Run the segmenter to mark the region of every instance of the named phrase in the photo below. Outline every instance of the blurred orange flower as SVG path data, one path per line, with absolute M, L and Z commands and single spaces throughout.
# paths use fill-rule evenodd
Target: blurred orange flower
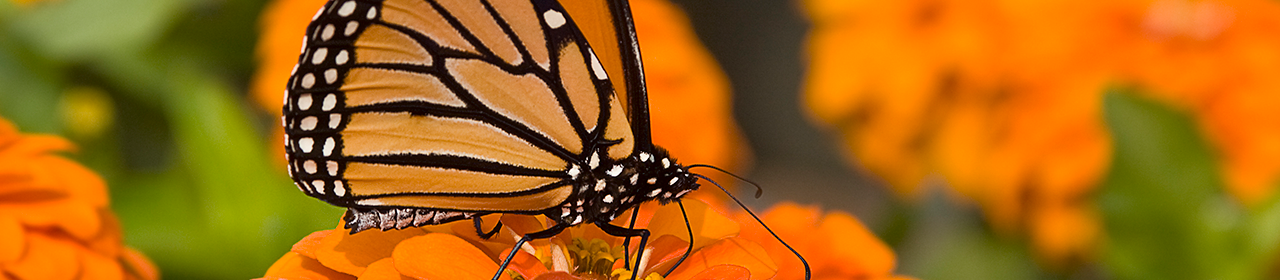
M 313 279 L 476 279 L 487 278 L 497 271 L 498 265 L 522 235 L 544 229 L 544 218 L 524 215 L 503 215 L 500 219 L 504 225 L 503 229 L 489 240 L 479 239 L 471 222 L 466 221 L 434 226 L 388 231 L 371 230 L 351 235 L 340 226 L 336 229 L 316 232 L 305 238 L 268 270 L 264 279 L 308 278 Z M 623 238 L 610 236 L 591 225 L 572 227 L 554 238 L 529 242 L 521 248 L 503 275 L 505 279 L 630 279 L 631 273 L 624 265 Z M 739 225 L 701 201 L 685 200 L 694 235 L 693 253 L 665 279 L 768 279 L 777 272 L 777 266 L 758 242 L 773 241 L 737 237 Z M 687 232 L 679 209 L 674 203 L 657 208 L 642 210 L 636 228 L 648 228 L 652 233 L 638 272 L 640 279 L 664 279 L 661 274 L 667 272 L 688 248 Z M 632 239 L 630 254 L 637 253 L 638 239 Z M 620 218 L 615 224 L 623 225 Z
M 21 7 L 25 7 L 32 6 L 38 3 L 46 1 L 44 0 L 11 0 L 11 2 L 16 4 Z
M 1280 4 L 1263 0 L 1202 1 L 1172 0 L 1074 1 L 965 1 L 955 0 L 861 1 L 805 0 L 804 8 L 814 26 L 809 38 L 809 72 L 804 99 L 815 120 L 842 134 L 849 155 L 861 166 L 880 175 L 904 197 L 918 197 L 923 178 L 940 175 L 955 192 L 978 203 L 994 227 L 1003 233 L 1026 232 L 1044 257 L 1060 264 L 1088 257 L 1099 233 L 1098 217 L 1090 195 L 1110 163 L 1111 145 L 1101 118 L 1101 94 L 1110 84 L 1136 85 L 1196 116 L 1221 153 L 1229 190 L 1247 204 L 1269 197 L 1280 166 L 1280 136 L 1273 128 L 1280 124 L 1280 117 L 1267 111 L 1280 105 L 1280 83 L 1268 78 L 1280 69 L 1280 42 L 1271 33 L 1280 23 Z
M 761 219 L 768 225 L 785 241 L 803 255 L 811 267 L 814 279 L 914 279 L 892 274 L 896 264 L 895 254 L 889 246 L 880 240 L 852 215 L 837 210 L 825 213 L 816 206 L 802 206 L 788 201 L 774 206 L 762 215 Z M 770 256 L 778 263 L 778 275 L 772 279 L 804 279 L 803 264 L 782 243 L 771 241 L 773 237 L 751 217 L 744 212 L 740 212 L 733 218 L 743 225 L 743 230 L 739 237 L 761 242 Z
M 713 165 L 729 170 L 739 170 L 744 167 L 749 152 L 732 117 L 730 92 L 726 76 L 703 45 L 699 42 L 683 12 L 666 0 L 631 0 L 631 6 L 644 60 L 651 115 L 650 122 L 654 141 L 686 164 L 696 163 Z M 297 62 L 305 29 L 315 11 L 325 4 L 325 0 L 276 0 L 269 4 L 261 19 L 261 36 L 257 48 L 259 67 L 253 80 L 252 91 L 254 98 L 263 110 L 279 116 L 286 83 L 292 69 Z M 283 146 L 273 144 L 273 152 L 283 165 Z M 283 139 L 283 129 L 276 126 L 273 139 Z M 716 196 L 695 192 L 694 197 L 711 198 Z M 719 174 L 711 174 L 718 181 L 731 181 Z
M 119 225 L 109 208 L 106 186 L 102 179 L 88 169 L 55 153 L 74 149 L 70 142 L 56 136 L 20 134 L 7 120 L 0 119 L 0 270 L 5 279 L 158 279 L 158 272 L 148 259 L 140 253 L 123 245 Z

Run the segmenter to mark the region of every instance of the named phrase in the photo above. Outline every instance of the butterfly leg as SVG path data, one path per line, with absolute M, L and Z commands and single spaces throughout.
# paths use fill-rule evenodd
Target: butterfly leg
M 504 260 L 495 274 L 492 279 L 494 280 L 498 280 L 516 253 L 518 253 L 522 245 L 530 240 L 550 238 L 558 234 L 568 227 L 567 224 L 561 223 L 541 231 L 532 233 L 526 234 L 512 247 L 511 251 Z
M 684 254 L 663 276 L 664 278 L 669 276 L 669 274 L 673 272 L 691 253 L 693 246 L 693 242 L 694 238 L 691 227 L 688 217 L 687 213 L 683 205 L 681 200 L 676 200 L 677 204 L 679 205 L 683 215 L 690 242 Z
M 475 216 L 473 219 L 474 226 L 477 234 L 481 239 L 487 240 L 499 231 L 503 224 L 500 221 L 489 231 L 487 233 L 482 230 L 482 221 L 480 216 Z
M 630 267 L 630 261 L 629 256 L 630 256 L 629 250 L 629 246 L 631 238 L 631 236 L 625 237 L 623 246 L 624 248 L 624 255 L 629 257 L 624 259 L 624 267 Z M 634 229 L 638 214 L 639 210 L 639 206 L 636 206 L 636 208 L 632 210 L 631 217 L 628 229 Z
M 632 270 L 632 280 L 636 279 L 643 254 L 650 232 L 645 229 L 635 229 L 625 228 L 613 225 L 607 222 L 596 222 L 595 224 L 603 231 L 613 236 L 624 237 L 640 237 L 641 239 L 639 245 L 634 268 Z

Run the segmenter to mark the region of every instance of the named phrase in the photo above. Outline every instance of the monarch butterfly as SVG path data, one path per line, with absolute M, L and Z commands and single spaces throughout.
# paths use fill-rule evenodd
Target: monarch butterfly
M 699 187 L 698 177 L 651 143 L 643 72 L 628 5 L 625 0 L 589 0 L 560 3 L 552 0 L 330 0 L 314 17 L 306 32 L 302 53 L 287 86 L 283 120 L 288 169 L 297 187 L 308 195 L 348 209 L 344 219 L 352 233 L 375 228 L 387 230 L 473 219 L 480 236 L 493 235 L 480 230 L 480 216 L 496 213 L 544 215 L 556 224 L 542 231 L 525 235 L 518 243 L 550 237 L 571 226 L 589 222 L 616 236 L 639 237 L 643 248 L 649 232 L 610 224 L 620 213 L 648 201 L 673 202 Z M 577 25 L 577 18 L 602 24 Z

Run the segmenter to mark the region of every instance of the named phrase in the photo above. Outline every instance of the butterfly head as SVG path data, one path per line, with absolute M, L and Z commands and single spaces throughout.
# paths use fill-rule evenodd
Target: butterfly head
M 652 153 L 644 152 L 638 153 L 636 157 L 641 175 L 647 179 L 637 184 L 640 188 L 640 195 L 647 199 L 656 200 L 663 204 L 677 200 L 691 192 L 698 189 L 697 177 L 690 173 L 687 168 L 677 163 L 675 159 L 671 158 L 665 150 L 658 148 Z

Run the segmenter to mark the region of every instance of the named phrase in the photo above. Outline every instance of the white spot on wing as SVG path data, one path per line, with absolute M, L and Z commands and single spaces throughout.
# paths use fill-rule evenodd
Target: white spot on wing
M 359 26 L 358 22 L 354 21 L 350 21 L 346 26 L 346 27 L 344 31 L 344 35 L 349 36 L 353 34 Z
M 338 77 L 338 73 L 336 69 L 329 69 L 324 72 L 324 73 L 326 84 L 333 84 L 336 80 Z
M 328 111 L 332 109 L 336 106 L 336 95 L 334 94 L 328 94 L 323 101 L 322 108 L 322 110 L 327 111 Z
M 337 176 L 337 174 L 339 166 L 337 162 L 335 161 L 327 161 L 326 164 L 326 168 L 330 176 Z
M 321 39 L 326 41 L 332 38 L 335 32 L 335 28 L 333 24 L 329 24 L 324 27 L 321 35 Z
M 301 86 L 305 89 L 310 89 L 316 83 L 315 78 L 313 74 L 311 73 L 307 73 L 309 74 L 304 75 L 301 81 Z
M 321 64 L 327 57 L 327 48 L 319 48 L 313 53 L 312 57 L 312 61 L 311 59 L 312 64 Z
M 344 65 L 349 59 L 349 55 L 347 50 L 341 50 L 335 57 L 335 62 L 339 65 Z
M 301 129 L 308 131 L 313 130 L 317 126 L 318 120 L 319 119 L 314 116 L 309 116 L 301 120 L 301 126 L 300 124 Z
M 591 66 L 594 73 L 597 79 L 602 80 L 608 79 L 607 73 L 604 70 L 600 62 L 594 52 L 594 51 L 589 49 L 591 60 Z
M 366 18 L 369 19 L 374 19 L 377 15 L 376 7 L 371 7 L 368 11 L 366 15 Z
M 310 93 L 305 93 L 298 96 L 297 105 L 300 110 L 308 110 L 312 104 L 313 102 L 312 98 Z
M 612 177 L 617 177 L 623 171 L 623 167 L 620 165 L 614 165 L 611 169 L 607 171 L 607 174 Z
M 567 172 L 571 177 L 571 178 L 576 179 L 580 173 L 581 172 L 580 168 L 576 165 L 572 166 Z
M 333 192 L 335 195 L 340 197 L 345 196 L 346 192 L 344 185 L 342 181 L 334 181 L 334 183 L 335 187 Z
M 312 185 L 316 192 L 320 194 L 324 194 L 325 192 L 325 182 L 321 180 L 314 180 L 313 182 L 312 180 Z
M 354 12 L 356 7 L 356 3 L 353 1 L 347 1 L 340 7 L 338 11 L 337 10 L 338 15 L 345 17 L 349 16 Z
M 314 140 L 309 137 L 305 137 L 298 140 L 298 144 L 297 147 L 301 148 L 301 150 L 305 153 L 309 153 L 313 150 L 314 144 Z
M 303 163 L 303 168 L 305 172 L 309 174 L 313 174 L 316 173 L 317 169 L 317 164 L 312 160 L 308 160 Z
M 543 18 L 547 25 L 553 29 L 556 29 L 561 27 L 568 22 L 567 21 L 563 14 L 557 11 L 553 10 L 549 10 L 543 13 Z
M 338 114 L 334 113 L 336 114 L 330 114 L 329 127 L 332 129 L 336 129 L 340 123 L 341 122 L 342 114 Z
M 661 189 L 654 189 L 654 190 L 647 194 L 646 196 L 650 197 L 654 197 L 661 193 Z
M 323 155 L 326 156 L 330 156 L 336 144 L 335 143 L 334 138 L 330 137 L 325 140 L 325 142 L 323 148 Z
M 613 195 L 607 194 L 602 198 L 602 202 L 607 203 L 611 203 L 614 201 L 614 197 L 612 196 Z

